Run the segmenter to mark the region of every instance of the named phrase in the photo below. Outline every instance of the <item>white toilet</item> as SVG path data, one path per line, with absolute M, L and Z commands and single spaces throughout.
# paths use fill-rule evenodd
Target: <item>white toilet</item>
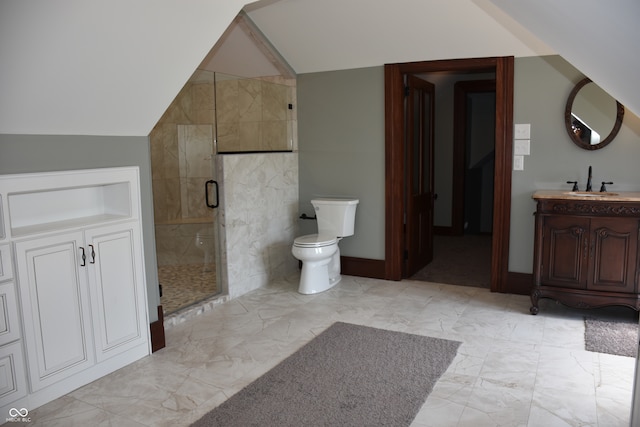
M 302 268 L 300 282 L 298 291 L 303 294 L 313 294 L 325 291 L 336 285 L 341 280 L 340 269 L 340 254 L 338 243 L 342 238 L 353 235 L 356 209 L 359 199 L 319 198 L 310 201 L 315 211 L 318 227 L 318 234 L 305 235 L 295 239 L 292 248 L 292 255 L 302 262 Z

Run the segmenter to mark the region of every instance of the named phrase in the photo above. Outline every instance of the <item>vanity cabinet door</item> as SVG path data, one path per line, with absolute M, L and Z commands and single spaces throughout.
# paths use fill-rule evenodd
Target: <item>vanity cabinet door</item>
M 588 276 L 589 234 L 589 228 L 590 222 L 589 218 L 569 216 L 543 216 L 541 282 L 546 285 L 567 288 L 586 289 Z
M 633 218 L 591 218 L 590 270 L 589 274 L 590 278 L 589 289 L 604 291 L 634 293 L 636 292 L 636 264 L 638 245 L 639 221 Z
M 99 362 L 128 350 L 139 345 L 147 345 L 146 319 L 145 310 L 146 299 L 143 275 L 144 273 L 139 225 L 135 222 L 87 229 L 85 236 L 89 250 L 88 272 L 93 316 L 93 332 L 95 339 L 97 361 Z
M 81 232 L 71 232 L 63 234 L 20 241 L 15 243 L 17 266 L 19 277 L 19 293 L 23 309 L 23 320 L 29 377 L 32 391 L 39 390 L 60 380 L 82 371 L 94 363 L 94 347 L 91 338 L 91 323 L 86 273 L 81 273 L 86 260 L 82 261 L 83 236 Z

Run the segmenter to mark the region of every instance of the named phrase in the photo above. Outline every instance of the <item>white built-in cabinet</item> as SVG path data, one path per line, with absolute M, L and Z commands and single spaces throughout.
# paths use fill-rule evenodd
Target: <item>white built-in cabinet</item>
M 0 407 L 10 402 L 26 396 L 27 392 L 23 351 L 19 318 L 19 313 L 13 269 L 10 245 L 6 243 L 0 243 Z M 4 419 L 0 418 L 0 422 Z
M 16 280 L 0 283 L 0 297 L 4 298 L 5 322 L 15 328 L 0 345 L 0 411 L 15 407 L 32 409 L 150 354 L 149 330 L 141 228 L 139 174 L 137 167 L 0 176 L 0 190 L 3 224 L 0 242 L 0 253 L 4 248 L 3 260 L 14 258 Z M 0 341 L 3 336 L 0 322 Z

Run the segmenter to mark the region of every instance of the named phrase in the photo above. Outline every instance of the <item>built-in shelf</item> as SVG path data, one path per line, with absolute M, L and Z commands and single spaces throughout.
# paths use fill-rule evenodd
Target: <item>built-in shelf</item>
M 28 236 L 28 235 L 40 233 L 45 233 L 52 230 L 59 231 L 90 226 L 96 224 L 104 224 L 110 222 L 124 219 L 128 219 L 128 216 L 107 214 L 99 214 L 101 215 L 85 216 L 63 220 L 23 226 L 14 228 L 12 227 L 11 232 L 14 237 Z
M 136 200 L 132 199 L 133 190 L 130 184 L 135 181 L 130 176 L 132 172 L 122 169 L 117 169 L 110 174 L 105 170 L 94 170 L 82 175 L 74 173 L 63 175 L 55 173 L 16 178 L 13 182 L 14 186 L 5 192 L 5 226 L 0 229 L 7 230 L 12 237 L 22 237 L 34 234 L 69 229 L 122 220 L 137 219 L 138 213 L 138 205 Z
M 82 226 L 117 219 L 131 218 L 130 188 L 128 183 L 112 183 L 110 184 L 30 192 L 26 193 L 8 194 L 8 205 L 11 234 L 16 237 L 38 232 L 44 232 L 50 229 L 58 229 Z

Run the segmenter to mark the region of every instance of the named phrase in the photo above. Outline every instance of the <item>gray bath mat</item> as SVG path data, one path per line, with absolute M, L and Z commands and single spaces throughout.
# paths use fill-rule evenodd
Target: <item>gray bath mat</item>
M 408 426 L 415 417 L 438 379 L 446 370 L 455 356 L 460 342 L 384 330 L 339 322 L 334 324 L 285 360 L 193 424 L 198 427 L 211 426 L 359 426 L 372 425 Z

